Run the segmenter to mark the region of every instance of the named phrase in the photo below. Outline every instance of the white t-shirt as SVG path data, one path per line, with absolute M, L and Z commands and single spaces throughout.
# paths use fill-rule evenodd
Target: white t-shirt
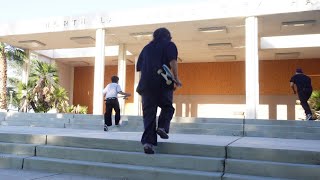
M 105 99 L 110 98 L 117 97 L 117 94 L 122 91 L 120 85 L 116 83 L 112 83 L 108 84 L 105 88 L 104 87 L 103 94 L 106 94 Z

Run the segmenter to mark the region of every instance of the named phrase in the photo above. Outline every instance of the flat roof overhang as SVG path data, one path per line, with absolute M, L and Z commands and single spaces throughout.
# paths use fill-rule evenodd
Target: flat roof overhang
M 219 56 L 231 55 L 237 57 L 232 60 L 243 61 L 245 52 L 245 26 L 244 21 L 245 17 L 254 15 L 259 16 L 259 37 L 298 35 L 305 34 L 320 34 L 320 7 L 310 4 L 303 3 L 291 5 L 292 1 L 284 0 L 279 2 L 271 0 L 262 0 L 254 2 L 247 0 L 234 1 L 230 0 L 216 3 L 209 2 L 205 4 L 197 4 L 193 6 L 181 7 L 169 7 L 165 9 L 152 9 L 136 10 L 124 12 L 111 12 L 108 14 L 100 14 L 84 16 L 70 17 L 60 17 L 0 25 L 0 41 L 19 47 L 32 50 L 45 50 L 58 49 L 95 47 L 94 42 L 88 43 L 78 43 L 71 38 L 80 37 L 88 37 L 95 38 L 95 30 L 98 28 L 106 28 L 106 46 L 113 46 L 121 44 L 126 44 L 127 50 L 132 53 L 132 59 L 139 54 L 144 45 L 150 41 L 150 36 L 134 36 L 140 33 L 149 33 L 160 27 L 166 27 L 171 31 L 173 38 L 179 49 L 179 56 L 182 62 L 210 62 L 221 61 L 214 57 Z M 297 58 L 319 58 L 318 52 L 320 47 L 316 47 L 310 48 L 306 48 L 266 49 L 268 50 L 260 49 L 258 57 L 262 60 L 270 60 L 275 59 L 275 54 L 280 53 L 293 52 L 300 51 L 301 56 Z M 283 28 L 282 23 L 290 21 L 301 21 L 303 20 L 315 20 L 315 23 L 311 26 Z M 206 32 L 201 32 L 200 29 L 210 27 L 226 27 L 226 31 Z M 43 44 L 39 46 L 31 46 L 22 42 L 31 41 L 33 40 Z M 93 57 L 79 57 L 90 65 L 93 65 Z M 107 58 L 110 61 L 117 59 L 117 55 Z M 70 58 L 61 58 L 55 58 L 60 59 L 67 63 Z M 223 46 L 216 46 L 216 44 L 226 44 Z M 274 2 L 278 4 L 274 8 Z M 227 58 L 222 61 L 228 61 Z

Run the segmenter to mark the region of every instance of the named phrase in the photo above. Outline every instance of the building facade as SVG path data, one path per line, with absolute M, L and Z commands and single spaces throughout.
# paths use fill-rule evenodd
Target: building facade
M 58 17 L 41 20 L 34 20 L 0 25 L 0 41 L 26 49 L 36 54 L 39 58 L 54 62 L 58 65 L 61 84 L 69 92 L 71 103 L 89 106 L 89 113 L 102 114 L 104 110 L 102 90 L 110 80 L 111 75 L 118 75 L 120 79 L 119 83 L 124 90 L 134 95 L 127 100 L 121 100 L 122 109 L 124 114 L 133 115 L 141 115 L 141 108 L 139 96 L 134 92 L 140 76 L 135 70 L 135 63 L 142 48 L 151 40 L 153 31 L 160 27 L 165 27 L 170 30 L 179 52 L 179 75 L 183 83 L 183 87 L 175 91 L 174 102 L 176 109 L 175 116 L 190 117 L 238 117 L 268 119 L 296 119 L 303 118 L 300 106 L 296 105 L 297 96 L 293 95 L 289 86 L 290 77 L 294 74 L 296 68 L 302 68 L 312 79 L 314 89 L 320 89 L 320 43 L 320 1 L 314 0 L 285 0 L 281 1 L 265 0 L 252 1 L 248 0 L 225 0 L 187 6 L 134 10 L 130 11 L 101 13 L 92 15 L 72 17 Z M 26 67 L 25 74 L 29 71 Z

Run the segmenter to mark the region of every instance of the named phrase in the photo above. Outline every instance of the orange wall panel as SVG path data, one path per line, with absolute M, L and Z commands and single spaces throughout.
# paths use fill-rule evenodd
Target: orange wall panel
M 87 67 L 75 67 L 74 70 L 74 85 L 73 104 L 77 105 L 78 104 L 85 106 L 88 106 L 88 113 L 92 113 L 93 111 L 93 97 L 94 75 L 94 69 L 91 65 Z M 127 66 L 126 75 L 126 92 L 133 94 L 134 80 L 134 67 L 133 65 L 129 65 Z M 105 66 L 104 81 L 104 87 L 109 83 L 111 82 L 111 78 L 113 75 L 117 75 L 117 66 Z M 126 100 L 126 102 L 131 103 L 133 102 L 133 95 Z
M 179 64 L 179 77 L 183 84 L 183 87 L 174 92 L 179 95 L 215 95 L 213 94 L 226 95 L 235 94 L 237 95 L 241 94 L 245 94 L 245 81 L 244 62 L 220 62 L 218 63 L 191 63 Z
M 222 62 L 200 63 L 179 63 L 179 77 L 183 84 L 183 88 L 178 88 L 175 92 L 176 95 L 245 95 L 245 61 L 241 61 L 237 62 Z M 296 67 L 302 68 L 305 73 L 311 77 L 314 90 L 320 90 L 320 59 L 309 59 L 305 60 L 265 60 L 259 62 L 259 75 L 260 95 L 292 95 L 291 89 L 289 85 L 289 81 L 292 75 L 294 75 Z M 89 113 L 92 113 L 93 93 L 93 75 L 94 77 L 93 67 L 76 67 L 74 71 L 74 103 L 75 105 L 79 104 L 88 106 Z M 126 72 L 126 91 L 133 95 L 125 102 L 129 103 L 133 103 L 134 85 L 134 76 L 135 72 L 134 65 L 128 65 Z M 105 86 L 111 82 L 111 76 L 117 74 L 117 66 L 105 66 Z
M 93 87 L 94 83 L 93 79 L 94 75 L 93 67 L 89 66 L 91 67 L 75 67 L 74 70 L 74 83 L 73 100 L 73 104 L 76 105 L 78 104 L 84 106 L 88 106 L 88 113 L 92 113 L 93 93 Z
M 296 68 L 302 68 L 305 74 L 311 77 L 312 83 L 314 90 L 320 90 L 320 59 L 309 59 L 305 60 L 278 60 L 264 61 L 260 61 L 259 71 L 260 73 L 259 77 L 260 85 L 260 95 L 291 95 L 292 91 L 289 85 L 290 78 L 295 74 Z

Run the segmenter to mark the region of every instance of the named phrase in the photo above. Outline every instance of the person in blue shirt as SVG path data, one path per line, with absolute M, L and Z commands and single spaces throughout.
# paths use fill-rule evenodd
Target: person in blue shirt
M 176 45 L 171 40 L 171 35 L 168 29 L 164 28 L 159 28 L 153 32 L 153 40 L 143 48 L 138 59 L 136 70 L 141 72 L 140 80 L 136 90 L 142 96 L 142 103 L 144 127 L 144 131 L 141 140 L 146 154 L 154 154 L 153 146 L 157 146 L 157 134 L 164 139 L 169 139 L 168 133 L 169 133 L 170 122 L 173 116 L 175 110 L 172 105 L 173 99 L 173 92 L 175 88 L 174 83 L 167 85 L 163 77 L 156 72 L 162 67 L 163 63 L 164 64 L 170 67 L 178 88 L 182 86 L 178 76 L 178 64 L 177 66 L 178 51 Z M 157 124 L 156 120 L 157 108 L 160 107 L 161 109 Z
M 306 116 L 306 120 L 313 120 L 312 117 L 312 113 L 310 107 L 308 103 L 308 99 L 309 99 L 313 91 L 311 83 L 311 78 L 304 74 L 301 68 L 297 68 L 296 71 L 295 75 L 292 76 L 290 80 L 290 85 L 292 89 L 294 94 L 296 94 L 298 91 L 298 96 L 302 106 L 305 112 Z M 297 90 L 296 92 L 295 87 L 295 85 Z

